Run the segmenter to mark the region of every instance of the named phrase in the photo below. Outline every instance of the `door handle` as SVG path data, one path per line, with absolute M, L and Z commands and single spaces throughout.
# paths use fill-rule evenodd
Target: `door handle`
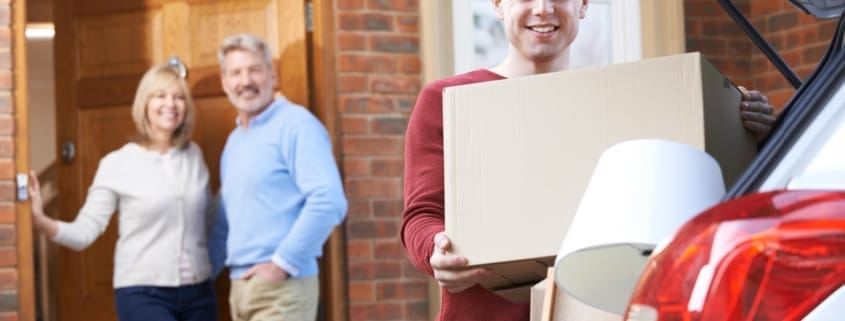
M 61 149 L 61 155 L 62 159 L 65 164 L 69 164 L 72 162 L 76 155 L 76 149 L 75 144 L 73 141 L 69 140 L 63 143 Z

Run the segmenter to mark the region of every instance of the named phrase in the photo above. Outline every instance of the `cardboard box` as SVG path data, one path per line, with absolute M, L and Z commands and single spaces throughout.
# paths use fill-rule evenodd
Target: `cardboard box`
M 631 139 L 660 138 L 688 144 L 706 151 L 719 160 L 727 186 L 735 181 L 756 154 L 756 142 L 742 127 L 739 111 L 740 91 L 697 52 L 622 64 L 539 75 L 447 88 L 444 92 L 444 135 L 446 231 L 452 242 L 454 253 L 467 257 L 471 266 L 487 266 L 498 274 L 481 283 L 493 290 L 535 283 L 545 277 L 545 268 L 550 265 L 559 248 L 600 155 L 608 146 Z

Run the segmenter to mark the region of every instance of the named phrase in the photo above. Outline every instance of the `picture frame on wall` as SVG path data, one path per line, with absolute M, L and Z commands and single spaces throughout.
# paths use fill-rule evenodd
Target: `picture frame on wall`
M 579 33 L 571 47 L 571 55 L 570 64 L 571 68 L 579 68 L 604 65 L 642 59 L 642 43 L 640 9 L 640 1 L 624 0 L 591 0 L 585 18 L 580 22 Z M 481 68 L 490 68 L 502 61 L 507 54 L 508 44 L 502 23 L 497 16 L 490 0 L 453 0 L 452 7 L 454 32 L 453 37 L 455 74 Z

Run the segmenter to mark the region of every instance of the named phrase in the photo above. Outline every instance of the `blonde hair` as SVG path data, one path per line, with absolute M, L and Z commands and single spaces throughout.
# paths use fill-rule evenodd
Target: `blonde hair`
M 172 133 L 170 145 L 175 147 L 184 148 L 188 146 L 191 137 L 194 119 L 194 107 L 191 95 L 185 79 L 181 78 L 178 70 L 166 65 L 159 65 L 151 68 L 144 74 L 138 86 L 132 107 L 132 117 L 137 131 L 137 135 L 132 140 L 138 143 L 145 144 L 151 142 L 151 126 L 147 114 L 147 105 L 152 96 L 158 91 L 162 90 L 171 85 L 175 81 L 179 86 L 185 96 L 186 108 L 184 118 L 182 124 Z
M 228 37 L 224 39 L 219 49 L 217 54 L 221 72 L 225 70 L 224 61 L 225 55 L 232 51 L 239 50 L 246 50 L 260 55 L 268 66 L 272 66 L 272 59 L 270 50 L 265 42 L 259 37 L 250 33 L 241 33 Z

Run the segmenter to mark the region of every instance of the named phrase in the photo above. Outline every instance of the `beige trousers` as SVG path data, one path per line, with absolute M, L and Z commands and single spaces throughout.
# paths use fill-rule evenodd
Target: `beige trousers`
M 232 280 L 229 300 L 231 313 L 233 321 L 311 321 L 316 319 L 319 294 L 319 282 L 317 276 L 305 278 L 290 278 L 280 282 L 272 282 L 262 279 L 258 276 L 254 276 L 247 280 L 241 279 Z

